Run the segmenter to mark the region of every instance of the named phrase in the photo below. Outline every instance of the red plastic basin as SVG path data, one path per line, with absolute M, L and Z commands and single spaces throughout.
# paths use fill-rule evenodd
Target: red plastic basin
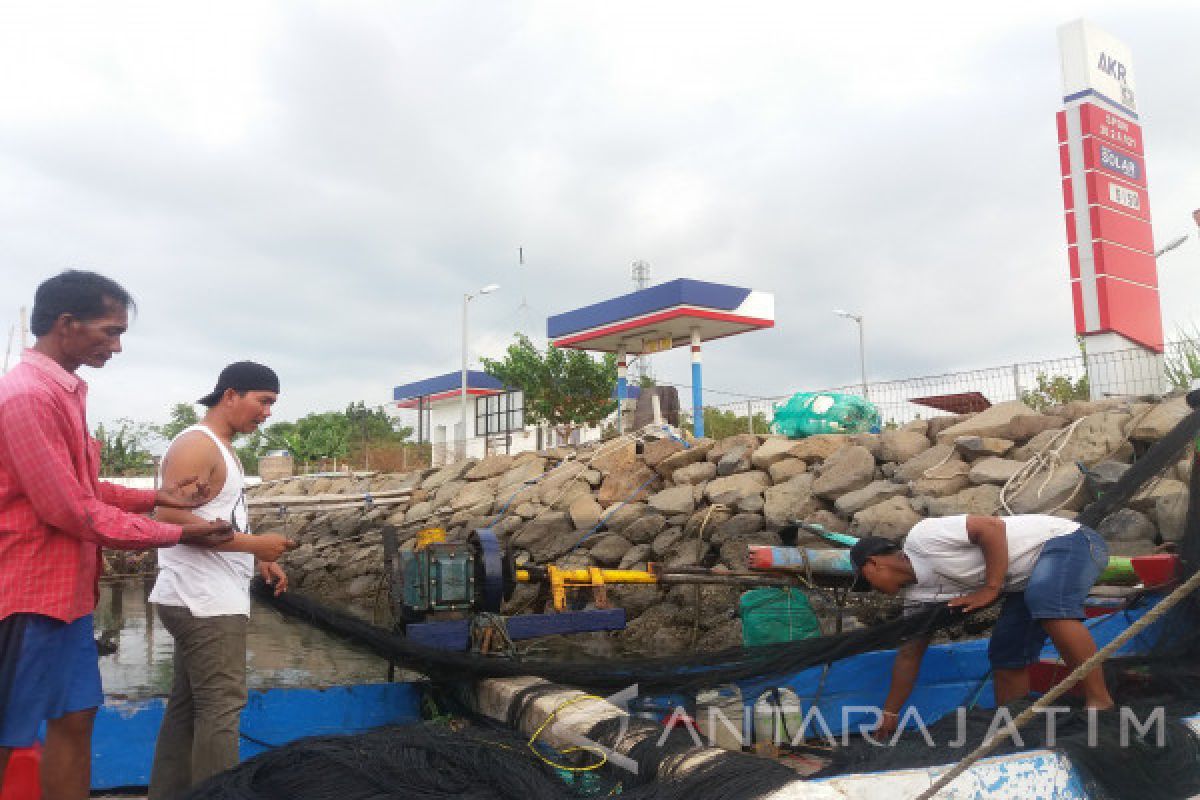
M 4 782 L 0 790 L 0 800 L 40 800 L 40 790 L 39 769 L 42 750 L 38 744 L 31 748 L 14 749 L 11 753 L 4 777 Z
M 1160 586 L 1171 582 L 1178 576 L 1180 560 L 1176 554 L 1154 554 L 1156 555 L 1137 556 L 1131 558 L 1131 566 L 1145 587 Z

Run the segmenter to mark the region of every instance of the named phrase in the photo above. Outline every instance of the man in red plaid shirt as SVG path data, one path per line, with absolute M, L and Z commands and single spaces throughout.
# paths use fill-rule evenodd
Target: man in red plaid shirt
M 41 772 L 43 798 L 50 800 L 82 800 L 89 793 L 92 721 L 103 699 L 91 618 L 97 600 L 101 547 L 132 550 L 170 546 L 181 542 L 211 546 L 231 540 L 231 525 L 224 521 L 179 525 L 161 523 L 143 516 L 156 506 L 194 508 L 206 501 L 207 487 L 181 484 L 156 491 L 127 489 L 99 480 L 99 444 L 89 434 L 86 419 L 86 383 L 74 374 L 82 365 L 100 369 L 120 349 L 133 299 L 118 283 L 92 272 L 68 271 L 44 282 L 36 292 L 31 327 L 37 342 L 23 354 L 21 363 L 0 380 L 0 786 L 12 748 L 32 746 L 42 721 L 48 723 Z

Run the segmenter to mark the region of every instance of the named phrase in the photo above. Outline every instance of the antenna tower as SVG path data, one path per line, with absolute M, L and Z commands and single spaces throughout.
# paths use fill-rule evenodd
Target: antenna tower
M 628 369 L 629 377 L 632 382 L 639 384 L 644 380 L 653 378 L 648 356 L 643 354 L 639 354 L 631 358 Z M 637 289 L 640 290 L 648 288 L 650 281 L 650 264 L 643 260 L 637 260 L 632 263 L 631 277 Z

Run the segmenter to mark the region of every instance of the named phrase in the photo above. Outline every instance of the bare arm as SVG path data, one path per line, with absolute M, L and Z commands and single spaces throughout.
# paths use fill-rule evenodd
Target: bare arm
M 168 451 L 163 462 L 163 485 L 174 485 L 192 479 L 197 485 L 210 486 L 213 494 L 219 493 L 221 487 L 213 485 L 223 458 L 215 443 L 200 432 L 178 438 Z M 236 532 L 230 541 L 212 547 L 217 551 L 250 553 L 264 561 L 274 561 L 281 555 L 288 541 L 278 534 L 266 534 L 259 536 Z M 155 517 L 161 521 L 181 525 L 205 521 L 189 509 L 161 506 L 156 507 Z
M 917 637 L 904 642 L 899 648 L 893 665 L 891 685 L 883 706 L 883 721 L 875 732 L 875 736 L 888 736 L 894 731 L 898 723 L 900 712 L 909 697 L 916 682 L 924 655 L 930 643 L 928 637 Z
M 1004 586 L 1009 564 L 1007 536 L 1004 520 L 998 517 L 978 516 L 967 516 L 966 523 L 968 539 L 982 550 L 985 568 L 985 585 L 976 591 L 950 601 L 949 605 L 969 612 L 983 608 L 994 602 L 999 596 Z

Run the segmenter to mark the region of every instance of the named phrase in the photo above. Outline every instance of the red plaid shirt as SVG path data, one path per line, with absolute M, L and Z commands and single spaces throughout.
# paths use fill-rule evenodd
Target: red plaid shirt
M 33 612 L 70 622 L 92 612 L 97 601 L 101 546 L 118 549 L 143 549 L 177 544 L 181 527 L 157 522 L 140 515 L 154 508 L 154 491 L 129 489 L 99 480 L 100 444 L 89 434 L 86 422 L 87 383 L 37 351 L 26 350 L 21 363 L 0 380 L 0 619 L 19 612 Z

